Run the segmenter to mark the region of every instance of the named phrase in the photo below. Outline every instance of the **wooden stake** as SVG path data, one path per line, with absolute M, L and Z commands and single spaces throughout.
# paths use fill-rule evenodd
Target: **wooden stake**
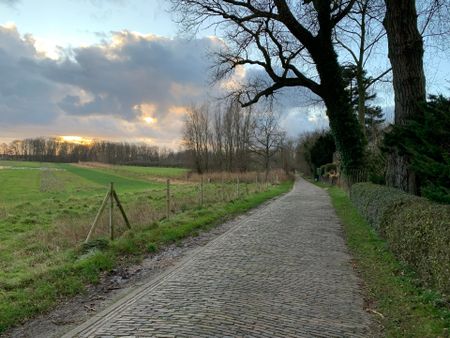
M 113 195 L 117 205 L 122 215 L 127 227 L 130 229 L 131 229 L 131 226 L 124 210 L 119 200 L 118 196 L 115 191 L 113 191 Z
M 223 175 L 222 173 L 221 182 L 221 187 L 222 197 L 222 201 L 225 201 L 225 191 L 224 180 Z
M 111 240 L 114 240 L 114 233 L 113 216 L 113 212 L 114 200 L 113 196 L 114 188 L 112 181 L 110 184 L 110 201 L 109 216 L 109 220 L 110 236 Z
M 204 197 L 203 184 L 204 184 L 203 181 L 203 175 L 201 175 L 200 193 L 201 194 L 200 199 L 200 203 L 203 208 L 204 201 Z
M 166 216 L 168 220 L 170 216 L 171 201 L 170 200 L 170 179 L 167 179 L 166 197 Z
M 110 237 L 113 241 L 115 236 L 114 232 L 113 215 L 114 199 L 116 202 L 116 204 L 120 211 L 125 222 L 127 227 L 131 230 L 131 226 L 121 203 L 116 192 L 115 192 L 113 183 L 111 183 L 110 188 L 105 197 L 100 208 L 97 213 L 93 223 L 87 236 L 85 243 L 89 241 L 96 226 L 98 222 L 100 217 L 107 205 L 108 199 L 110 203 L 109 214 L 109 221 Z
M 237 177 L 236 182 L 236 196 L 237 194 L 236 198 L 239 199 L 240 195 L 240 186 L 239 177 Z
M 110 197 L 110 191 L 108 191 L 104 199 L 91 227 L 86 239 L 85 242 L 86 243 L 88 242 L 98 222 L 101 215 L 107 204 L 107 202 Z

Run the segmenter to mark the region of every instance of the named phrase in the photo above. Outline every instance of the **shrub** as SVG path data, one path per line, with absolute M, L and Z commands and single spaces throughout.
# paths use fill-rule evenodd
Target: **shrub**
M 402 154 L 408 156 L 411 160 L 411 167 L 420 179 L 420 191 L 421 195 L 437 202 L 450 204 L 450 98 L 446 98 L 442 96 L 431 96 L 428 103 L 422 107 L 423 114 L 418 115 L 415 119 L 407 121 L 405 125 L 394 125 L 391 132 L 385 135 L 385 151 L 389 152 L 396 148 Z
M 327 174 L 331 171 L 337 172 L 338 168 L 337 169 L 337 164 L 333 163 L 327 163 L 329 164 L 325 164 L 320 167 L 320 171 L 322 175 L 326 175 Z
M 403 192 L 397 189 L 369 183 L 359 183 L 353 185 L 351 189 L 351 200 L 358 210 L 375 229 L 379 230 L 384 218 L 389 211 L 395 208 L 400 208 L 419 200 L 420 198 Z
M 426 199 L 406 194 L 399 190 L 367 183 L 361 183 L 352 185 L 351 196 L 352 201 L 359 211 L 368 221 L 387 241 L 390 248 L 397 258 L 404 262 L 416 271 L 421 281 L 427 286 L 433 287 L 446 295 L 450 295 L 450 206 L 442 205 L 431 202 Z

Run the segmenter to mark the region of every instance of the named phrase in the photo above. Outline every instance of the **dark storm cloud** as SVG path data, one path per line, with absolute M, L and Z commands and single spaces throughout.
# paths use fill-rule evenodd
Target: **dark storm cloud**
M 128 32 L 114 33 L 112 42 L 105 42 L 101 45 L 80 48 L 73 50 L 73 58 L 60 63 L 54 62 L 47 62 L 42 64 L 43 74 L 55 82 L 79 87 L 92 96 L 92 100 L 85 103 L 69 95 L 60 102 L 60 106 L 66 113 L 76 115 L 111 115 L 120 116 L 130 121 L 139 113 L 133 107 L 142 103 L 151 103 L 156 105 L 156 114 L 161 118 L 171 105 L 184 105 L 195 100 L 203 94 L 204 87 L 207 83 L 207 70 L 210 65 L 204 53 L 209 49 L 214 48 L 214 40 L 210 39 L 192 40 L 170 39 L 151 36 L 142 36 Z
M 153 36 L 145 36 L 125 31 L 112 33 L 111 39 L 100 44 L 66 51 L 69 56 L 59 60 L 54 60 L 39 54 L 34 47 L 34 42 L 31 36 L 21 37 L 15 27 L 0 27 L 0 69 L 2 76 L 0 80 L 0 123 L 9 125 L 20 124 L 46 124 L 63 116 L 85 117 L 96 116 L 110 116 L 130 122 L 134 122 L 144 114 L 150 113 L 161 122 L 171 117 L 171 107 L 186 105 L 205 95 L 205 85 L 207 81 L 207 71 L 210 65 L 205 52 L 218 44 L 217 40 L 207 38 L 196 40 L 171 39 Z M 151 112 L 141 110 L 142 106 L 152 107 Z
M 56 117 L 58 110 L 57 104 L 49 99 L 57 93 L 59 87 L 41 75 L 39 70 L 33 67 L 37 53 L 33 46 L 33 41 L 29 36 L 22 39 L 14 27 L 7 28 L 0 26 L 0 74 L 2 74 L 0 81 L 0 124 L 26 123 L 45 124 L 52 120 Z

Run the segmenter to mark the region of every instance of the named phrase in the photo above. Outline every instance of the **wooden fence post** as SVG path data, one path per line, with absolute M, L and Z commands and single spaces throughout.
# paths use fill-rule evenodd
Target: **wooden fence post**
M 110 191 L 108 191 L 102 203 L 100 208 L 97 213 L 95 218 L 92 224 L 89 232 L 86 238 L 85 243 L 86 243 L 89 241 L 92 234 L 98 222 L 101 215 L 107 204 L 107 202 L 110 197 Z
M 116 201 L 116 203 L 120 211 L 125 222 L 127 227 L 130 229 L 131 229 L 131 226 L 125 212 L 123 207 L 119 199 L 117 194 L 114 189 L 113 194 L 113 196 Z
M 201 207 L 203 207 L 204 201 L 204 194 L 203 187 L 204 189 L 203 185 L 204 187 L 203 175 L 201 175 L 200 192 L 200 203 Z
M 239 199 L 240 195 L 240 185 L 239 176 L 237 176 L 236 181 L 236 198 Z
M 113 182 L 111 182 L 110 187 L 103 201 L 99 210 L 98 211 L 87 236 L 85 242 L 86 243 L 89 241 L 100 218 L 100 217 L 107 205 L 109 200 L 110 204 L 109 205 L 109 223 L 110 237 L 113 241 L 115 236 L 114 231 L 113 217 L 114 199 L 121 213 L 127 227 L 131 230 L 131 226 L 125 212 L 123 207 L 121 204 L 116 192 L 115 191 Z
M 111 182 L 110 185 L 110 201 L 109 216 L 109 220 L 110 236 L 111 240 L 114 240 L 114 233 L 113 216 L 113 212 L 114 200 L 113 196 L 114 188 L 113 182 Z
M 225 201 L 225 192 L 224 179 L 223 174 L 222 172 L 221 181 L 221 189 L 222 197 L 222 201 Z
M 167 179 L 166 197 L 166 216 L 168 220 L 170 216 L 171 201 L 169 200 L 171 199 L 170 192 L 170 179 Z

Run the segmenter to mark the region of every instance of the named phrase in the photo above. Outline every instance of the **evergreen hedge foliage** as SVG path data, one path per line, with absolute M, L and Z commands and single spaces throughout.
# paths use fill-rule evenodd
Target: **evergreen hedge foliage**
M 385 135 L 384 146 L 386 152 L 390 152 L 396 149 L 403 155 L 407 155 L 411 160 L 410 166 L 416 174 L 419 179 L 419 186 L 421 195 L 437 202 L 450 204 L 450 98 L 446 98 L 442 96 L 430 96 L 429 101 L 422 108 L 423 114 L 417 116 L 403 125 L 393 125 L 392 131 Z
M 358 210 L 368 221 L 387 241 L 390 248 L 397 258 L 409 265 L 418 275 L 424 285 L 441 291 L 446 297 L 450 296 L 450 205 L 443 205 L 431 202 L 426 199 L 407 194 L 399 190 L 369 183 L 360 183 L 352 186 L 351 191 L 351 200 Z

